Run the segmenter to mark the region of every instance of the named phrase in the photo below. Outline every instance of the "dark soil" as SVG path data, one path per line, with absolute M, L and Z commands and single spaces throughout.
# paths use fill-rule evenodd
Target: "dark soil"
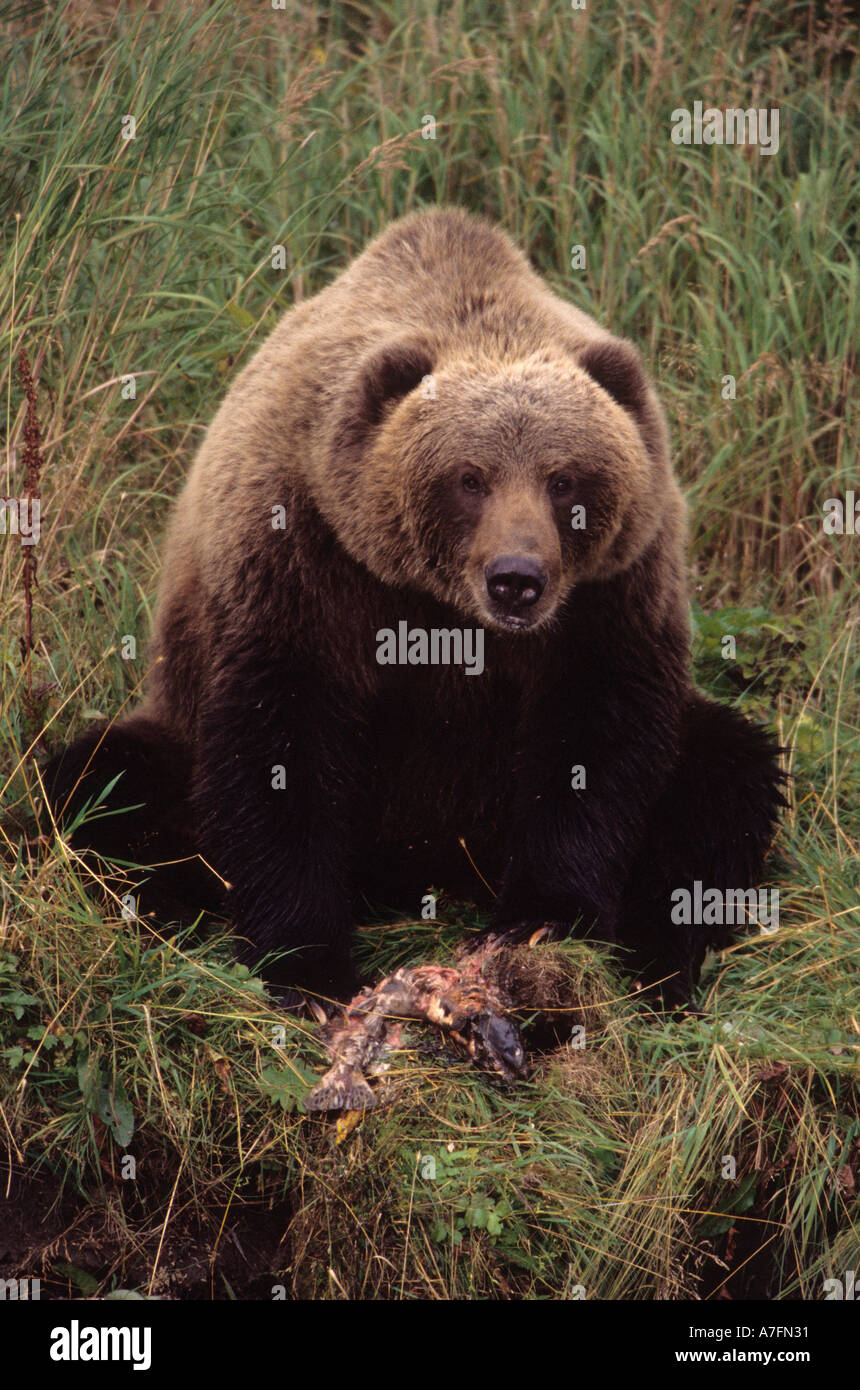
M 280 1284 L 289 1298 L 292 1283 L 287 1232 L 293 1214 L 289 1204 L 266 1198 L 234 1197 L 224 1221 L 223 1203 L 214 1208 L 205 1229 L 183 1206 L 182 1192 L 177 1190 L 165 1230 L 165 1214 L 170 1188 L 153 1207 L 158 1219 L 146 1215 L 146 1201 L 137 1184 L 130 1202 L 124 1184 L 114 1184 L 86 1193 L 67 1191 L 59 1196 L 56 1179 L 48 1172 L 34 1175 L 18 1167 L 0 1169 L 0 1278 L 40 1279 L 40 1299 L 58 1300 L 106 1294 L 113 1288 L 132 1289 L 169 1300 L 271 1300 Z

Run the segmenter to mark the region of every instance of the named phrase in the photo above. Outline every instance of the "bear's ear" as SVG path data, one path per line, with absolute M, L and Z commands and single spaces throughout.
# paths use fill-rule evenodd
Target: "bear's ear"
M 433 363 L 427 347 L 421 342 L 400 341 L 377 348 L 363 360 L 360 370 L 360 396 L 359 415 L 366 425 L 373 426 L 381 420 L 386 406 L 407 394 L 420 384 L 423 378 L 432 372 Z
M 646 448 L 652 458 L 668 461 L 668 438 L 664 417 L 656 396 L 651 387 L 638 351 L 632 344 L 622 339 L 607 339 L 589 345 L 578 357 L 579 363 L 589 374 L 635 421 Z
M 420 338 L 411 337 L 396 340 L 373 348 L 360 360 L 346 380 L 342 393 L 334 411 L 330 442 L 332 454 L 332 476 L 344 483 L 359 477 L 369 437 L 382 420 L 387 407 L 413 390 L 433 369 L 433 360 L 429 348 Z
M 632 344 L 620 339 L 609 339 L 589 345 L 579 358 L 580 364 L 599 385 L 621 406 L 637 417 L 646 405 L 648 394 L 648 382 L 639 354 Z

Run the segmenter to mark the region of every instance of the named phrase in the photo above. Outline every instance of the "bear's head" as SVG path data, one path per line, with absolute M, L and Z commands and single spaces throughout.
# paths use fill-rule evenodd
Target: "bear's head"
M 656 536 L 667 508 L 677 514 L 681 499 L 670 469 L 664 418 L 636 351 L 628 342 L 607 336 L 572 352 L 539 352 L 511 361 L 474 356 L 436 360 L 432 347 L 417 338 L 372 349 L 343 388 L 327 450 L 327 465 L 318 494 L 319 504 L 350 554 L 386 584 L 420 587 L 482 625 L 508 632 L 536 630 L 548 624 L 576 583 L 611 577 L 632 565 Z

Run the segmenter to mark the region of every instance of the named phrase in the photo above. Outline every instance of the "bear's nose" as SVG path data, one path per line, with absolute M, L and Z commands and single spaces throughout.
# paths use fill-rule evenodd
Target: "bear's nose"
M 547 583 L 547 577 L 535 561 L 524 555 L 502 555 L 485 567 L 485 577 L 489 596 L 498 604 L 511 611 L 529 607 L 536 603 L 541 596 Z

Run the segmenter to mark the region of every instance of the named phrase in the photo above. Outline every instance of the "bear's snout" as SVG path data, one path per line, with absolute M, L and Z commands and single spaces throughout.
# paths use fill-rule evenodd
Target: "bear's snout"
M 516 618 L 537 603 L 546 588 L 547 577 L 537 562 L 528 556 L 520 554 L 506 554 L 497 557 L 484 568 L 487 591 L 492 603 L 506 616 Z

